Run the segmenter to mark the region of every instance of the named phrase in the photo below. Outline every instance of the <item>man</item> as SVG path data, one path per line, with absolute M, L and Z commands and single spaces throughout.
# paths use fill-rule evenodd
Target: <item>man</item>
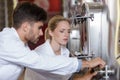
M 92 68 L 98 65 L 100 65 L 102 69 L 104 67 L 105 63 L 102 59 L 98 58 L 95 58 L 95 59 L 88 62 L 89 61 L 85 61 L 79 60 L 76 58 L 68 58 L 61 56 L 52 57 L 48 56 L 39 55 L 34 51 L 33 50 L 31 51 L 28 46 L 27 44 L 29 41 L 35 43 L 38 41 L 40 36 L 43 35 L 42 28 L 44 22 L 47 18 L 47 15 L 45 11 L 41 8 L 34 4 L 29 2 L 26 2 L 22 3 L 22 2 L 18 4 L 13 13 L 13 27 L 9 28 L 4 28 L 2 32 L 0 32 L 0 80 L 17 80 L 20 75 L 25 67 L 27 67 L 31 69 L 33 69 L 39 73 L 39 71 L 44 71 L 59 74 L 65 74 L 72 73 L 78 71 L 82 68 L 88 67 Z

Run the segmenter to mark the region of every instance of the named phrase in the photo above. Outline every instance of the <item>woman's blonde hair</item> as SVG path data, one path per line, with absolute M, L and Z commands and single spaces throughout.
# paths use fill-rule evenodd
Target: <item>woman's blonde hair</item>
M 62 21 L 67 21 L 70 25 L 70 21 L 66 18 L 64 18 L 64 17 L 60 15 L 57 15 L 53 17 L 49 20 L 47 30 L 46 28 L 45 35 L 45 39 L 51 39 L 51 36 L 49 34 L 49 30 L 52 31 L 54 31 L 56 28 L 58 23 Z

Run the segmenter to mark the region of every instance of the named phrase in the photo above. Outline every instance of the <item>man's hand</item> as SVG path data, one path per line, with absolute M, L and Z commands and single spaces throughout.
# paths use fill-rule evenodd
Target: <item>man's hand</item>
M 102 59 L 98 57 L 98 58 L 93 59 L 90 61 L 89 62 L 90 67 L 93 68 L 97 66 L 99 66 L 101 69 L 105 67 L 105 63 Z
M 82 68 L 87 68 L 85 67 L 89 68 L 93 68 L 97 66 L 100 66 L 101 69 L 105 67 L 105 63 L 102 59 L 98 57 L 99 58 L 95 58 L 89 61 L 84 61 L 83 59 L 82 64 Z

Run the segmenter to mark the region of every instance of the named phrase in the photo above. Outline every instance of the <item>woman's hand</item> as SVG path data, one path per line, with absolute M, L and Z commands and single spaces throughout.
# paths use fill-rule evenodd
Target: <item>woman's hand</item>
M 73 80 L 91 80 L 96 74 L 97 76 L 97 72 L 92 73 L 91 74 L 89 70 L 84 76 L 79 76 L 79 75 L 78 73 L 77 77 L 74 77 Z

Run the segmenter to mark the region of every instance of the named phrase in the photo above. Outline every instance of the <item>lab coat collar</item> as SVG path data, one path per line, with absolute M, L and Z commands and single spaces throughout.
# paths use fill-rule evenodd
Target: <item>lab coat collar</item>
M 26 46 L 28 46 L 27 42 L 26 44 L 22 41 L 15 28 L 11 27 L 12 30 L 16 36 L 20 41 L 22 43 Z
M 47 47 L 49 52 L 47 52 L 51 55 L 51 54 L 54 55 L 55 55 L 55 54 L 50 44 L 50 40 L 48 38 L 45 43 L 47 45 L 45 46 L 49 46 Z M 69 53 L 68 49 L 64 46 L 61 46 L 61 55 L 68 55 Z M 50 50 L 51 51 L 49 51 L 49 50 Z
M 49 55 L 51 55 L 55 56 L 55 54 L 50 44 L 50 40 L 48 38 L 45 43 L 47 47 L 48 51 L 47 49 Z

